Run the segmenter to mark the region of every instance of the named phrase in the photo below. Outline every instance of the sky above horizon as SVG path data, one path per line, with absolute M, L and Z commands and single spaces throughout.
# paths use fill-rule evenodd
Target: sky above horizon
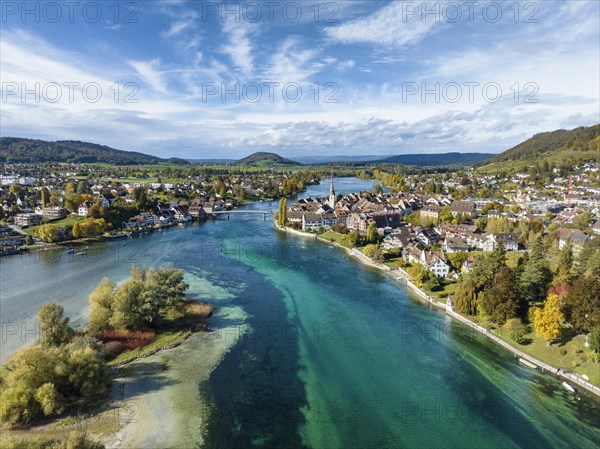
M 2 88 L 0 135 L 55 140 L 82 140 L 164 157 L 201 158 L 237 158 L 256 151 L 272 151 L 290 157 L 313 155 L 380 155 L 451 152 L 501 152 L 539 132 L 587 126 L 600 122 L 600 1 L 405 2 L 401 1 L 293 1 L 221 2 L 164 0 L 112 2 L 1 2 L 0 69 Z

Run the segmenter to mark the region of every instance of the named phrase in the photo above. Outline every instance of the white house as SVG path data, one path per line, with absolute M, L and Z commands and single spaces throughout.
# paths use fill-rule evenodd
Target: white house
M 496 233 L 494 234 L 489 234 L 484 242 L 483 241 L 482 250 L 486 252 L 491 252 L 502 242 L 505 251 L 518 251 L 518 239 L 515 233 Z
M 423 250 L 420 257 L 420 263 L 428 270 L 433 272 L 436 278 L 443 279 L 447 278 L 450 270 L 450 266 L 445 262 L 441 253 L 429 251 L 428 252 Z
M 83 203 L 79 205 L 78 210 L 78 215 L 81 216 L 87 216 L 90 208 L 92 207 L 94 203 L 90 201 L 84 201 Z

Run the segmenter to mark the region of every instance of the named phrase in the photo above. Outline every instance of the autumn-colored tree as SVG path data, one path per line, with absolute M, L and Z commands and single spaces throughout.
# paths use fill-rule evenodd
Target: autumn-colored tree
M 2 398 L 2 407 L 0 407 L 0 420 L 9 425 L 26 424 L 45 416 L 54 416 L 71 406 L 81 407 L 84 402 L 96 399 L 105 393 L 110 382 L 110 372 L 95 342 L 87 337 L 75 337 L 70 343 L 58 346 L 48 346 L 36 345 L 22 349 L 7 361 L 0 380 L 0 394 Z M 86 446 L 67 446 L 77 448 Z
M 407 270 L 408 274 L 410 278 L 415 284 L 418 288 L 429 278 L 428 273 L 421 264 L 415 264 Z
M 37 237 L 47 242 L 52 242 L 59 234 L 59 230 L 55 225 L 51 224 L 44 224 L 37 229 L 36 234 Z
M 537 308 L 533 310 L 533 322 L 536 335 L 541 336 L 549 343 L 559 337 L 561 332 L 561 322 L 564 318 L 561 308 L 560 299 L 558 295 L 553 294 L 549 294 L 545 302 L 543 309 Z
M 352 245 L 350 246 L 355 247 L 360 240 L 360 236 L 359 232 L 355 230 L 355 231 L 350 232 L 347 236 L 347 241 Z
M 370 244 L 366 246 L 363 251 L 366 256 L 370 258 L 372 258 L 374 254 L 377 247 L 377 245 L 371 244 Z
M 71 212 L 76 212 L 79 206 L 84 200 L 84 195 L 83 195 L 70 191 L 65 194 L 64 203 L 65 207 Z
M 78 238 L 82 237 L 83 233 L 82 232 L 81 226 L 79 222 L 76 222 L 73 226 L 71 233 L 74 238 Z
M 453 216 L 450 207 L 447 205 L 441 208 L 439 215 L 439 221 L 449 223 L 453 221 Z

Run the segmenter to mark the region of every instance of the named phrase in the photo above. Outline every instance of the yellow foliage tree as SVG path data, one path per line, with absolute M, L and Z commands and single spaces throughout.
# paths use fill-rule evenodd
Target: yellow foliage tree
M 559 337 L 561 330 L 561 325 L 560 323 L 564 318 L 560 305 L 560 297 L 555 294 L 549 294 L 547 298 L 543 309 L 536 308 L 533 313 L 533 322 L 536 335 L 541 336 L 547 341 L 549 342 Z
M 47 242 L 52 242 L 59 234 L 59 230 L 55 225 L 49 224 L 44 224 L 38 228 L 36 232 L 36 236 Z
M 77 221 L 73 226 L 72 231 L 72 236 L 75 238 L 79 238 L 83 235 L 82 231 L 81 226 Z

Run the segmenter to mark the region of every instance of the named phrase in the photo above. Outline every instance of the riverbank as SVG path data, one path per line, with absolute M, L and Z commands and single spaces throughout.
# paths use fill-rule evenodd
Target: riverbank
M 400 282 L 405 282 L 408 288 L 420 299 L 443 311 L 453 318 L 468 326 L 515 355 L 515 358 L 519 357 L 534 365 L 542 370 L 542 372 L 554 374 L 575 383 L 576 385 L 597 396 L 600 397 L 600 388 L 590 383 L 580 376 L 558 367 L 553 366 L 534 357 L 516 348 L 491 330 L 487 329 L 479 324 L 456 312 L 452 309 L 451 305 L 438 301 L 423 290 L 410 281 L 408 273 L 398 266 L 398 271 L 401 276 L 396 276 L 395 279 Z M 274 222 L 275 226 L 279 231 L 307 238 L 311 238 L 335 247 L 343 249 L 348 254 L 353 256 L 365 265 L 390 273 L 391 269 L 386 265 L 374 262 L 356 248 L 349 249 L 336 242 L 322 238 L 315 234 L 300 231 L 281 226 Z
M 37 437 L 60 438 L 66 433 L 84 428 L 88 435 L 114 449 L 152 447 L 172 447 L 173 435 L 186 435 L 179 444 L 202 440 L 201 429 L 197 424 L 205 418 L 209 409 L 208 402 L 198 393 L 197 374 L 206 379 L 236 340 L 223 342 L 220 337 L 222 331 L 219 324 L 223 319 L 239 319 L 239 314 L 226 310 L 218 313 L 216 330 L 208 330 L 208 318 L 213 315 L 214 307 L 206 302 L 190 300 L 186 313 L 180 317 L 169 320 L 167 328 L 157 334 L 156 340 L 139 348 L 122 353 L 110 361 L 113 378 L 109 397 L 99 403 L 91 404 L 84 410 L 74 411 L 66 417 L 41 423 L 31 427 L 5 429 L 6 433 L 19 438 L 33 438 Z M 185 429 L 179 428 L 193 415 L 192 410 L 201 411 L 201 415 L 192 425 Z M 162 441 L 156 434 L 157 430 L 168 432 Z M 171 327 L 183 326 L 179 332 L 173 333 Z M 193 357 L 194 353 L 201 353 L 203 358 Z
M 242 335 L 238 328 L 223 323 L 239 321 L 243 314 L 239 308 L 218 309 L 215 318 L 217 324 L 213 330 L 192 334 L 182 345 L 129 363 L 118 370 L 111 396 L 111 418 L 117 421 L 118 429 L 93 435 L 104 443 L 108 449 L 136 449 L 150 447 L 195 447 L 203 445 L 205 426 L 212 410 L 211 399 L 202 386 L 209 378 L 213 371 Z
M 280 231 L 303 237 L 307 238 L 311 238 L 343 250 L 350 256 L 352 256 L 365 265 L 387 272 L 392 271 L 387 265 L 377 263 L 372 260 L 355 248 L 348 248 L 334 241 L 331 241 L 321 237 L 316 234 L 300 231 L 281 226 L 274 222 L 275 227 Z

